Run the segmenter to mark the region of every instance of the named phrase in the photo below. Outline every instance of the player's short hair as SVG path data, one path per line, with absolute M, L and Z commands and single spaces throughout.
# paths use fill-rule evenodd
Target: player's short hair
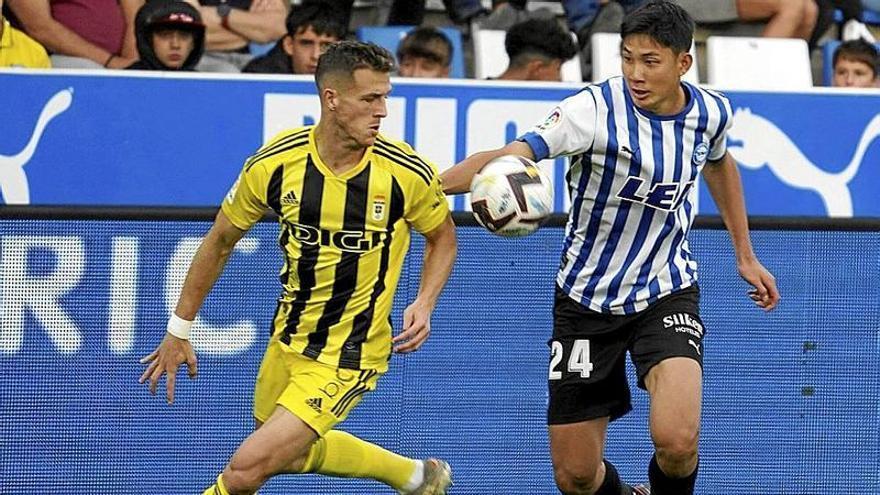
M 354 72 L 358 69 L 370 69 L 376 71 L 390 73 L 395 67 L 393 55 L 386 49 L 372 43 L 344 40 L 331 44 L 318 60 L 315 76 L 317 86 L 320 91 L 326 81 L 327 77 L 333 74 L 343 74 L 349 78 L 353 77 Z
M 286 28 L 288 35 L 293 36 L 311 27 L 314 32 L 319 35 L 333 36 L 342 40 L 346 35 L 347 28 L 343 24 L 343 19 L 339 13 L 335 11 L 330 3 L 323 0 L 306 0 L 300 5 L 292 8 L 286 19 Z
M 624 18 L 621 28 L 621 38 L 625 40 L 627 36 L 640 34 L 649 36 L 662 46 L 672 49 L 674 53 L 679 54 L 690 50 L 692 44 L 695 25 L 693 19 L 684 8 L 667 0 L 650 0 Z
M 554 19 L 530 19 L 514 25 L 507 33 L 505 39 L 505 49 L 509 57 L 511 66 L 519 66 L 535 58 L 566 61 L 574 57 L 577 52 L 577 48 L 570 34 Z
M 409 32 L 401 41 L 397 49 L 397 60 L 401 63 L 406 57 L 425 58 L 446 67 L 450 65 L 453 53 L 453 46 L 448 37 L 439 30 L 433 27 L 420 27 Z
M 843 59 L 863 63 L 870 67 L 875 78 L 878 76 L 878 62 L 880 62 L 880 53 L 875 45 L 862 39 L 858 39 L 844 42 L 835 50 L 833 57 L 833 67 L 837 66 L 839 60 Z

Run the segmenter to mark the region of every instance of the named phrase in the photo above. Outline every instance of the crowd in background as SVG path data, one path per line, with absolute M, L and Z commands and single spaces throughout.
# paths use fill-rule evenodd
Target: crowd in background
M 314 74 L 319 55 L 329 44 L 349 36 L 354 0 L 305 0 L 292 6 L 289 0 L 0 0 L 3 16 L 0 20 L 0 67 L 165 70 L 291 74 Z M 510 64 L 496 79 L 559 81 L 561 64 L 579 54 L 584 63 L 584 80 L 592 80 L 589 71 L 591 35 L 600 32 L 618 33 L 623 17 L 645 0 L 561 0 L 564 21 L 547 9 L 530 9 L 526 0 L 493 0 L 490 10 L 481 0 L 443 0 L 450 22 L 467 36 L 473 28 L 506 30 L 505 48 Z M 880 0 L 673 0 L 688 10 L 698 24 L 762 22 L 762 36 L 805 39 L 813 49 L 835 24 L 842 43 L 834 55 L 834 86 L 876 87 L 878 83 L 878 49 L 870 29 L 863 21 L 865 9 L 880 9 Z M 425 0 L 377 0 L 387 25 L 416 25 L 397 46 L 398 76 L 448 78 L 454 50 L 451 40 L 438 28 L 425 25 Z

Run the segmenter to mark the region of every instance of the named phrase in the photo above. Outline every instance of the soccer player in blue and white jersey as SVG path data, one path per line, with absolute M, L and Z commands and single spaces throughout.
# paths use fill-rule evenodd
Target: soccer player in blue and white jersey
M 755 288 L 749 294 L 757 306 L 770 311 L 780 301 L 774 278 L 758 261 L 751 245 L 740 178 L 735 161 L 726 150 L 726 133 L 733 120 L 730 104 L 725 96 L 680 81 L 693 62 L 689 53 L 695 24 L 683 9 L 668 1 L 652 0 L 628 16 L 622 25 L 622 76 L 588 87 L 561 102 L 545 121 L 506 147 L 473 155 L 441 176 L 446 193 L 466 192 L 473 174 L 494 157 L 512 154 L 535 160 L 570 155 L 569 188 L 572 202 L 558 275 L 550 353 L 548 418 L 551 452 L 558 488 L 567 495 L 615 495 L 632 492 L 603 455 L 608 423 L 631 410 L 631 398 L 625 372 L 625 355 L 628 350 L 637 369 L 638 385 L 650 393 L 650 429 L 655 448 L 648 470 L 653 495 L 692 495 L 698 468 L 697 448 L 701 409 L 703 324 L 699 316 L 696 265 L 686 241 L 694 216 L 692 189 L 701 170 L 731 237 L 741 277 Z M 649 493 L 641 486 L 635 493 Z

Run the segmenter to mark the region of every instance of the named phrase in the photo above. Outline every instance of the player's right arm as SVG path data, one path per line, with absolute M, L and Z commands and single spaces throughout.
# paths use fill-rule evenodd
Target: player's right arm
M 215 222 L 203 240 L 195 255 L 189 268 L 173 318 L 177 318 L 185 322 L 192 322 L 206 297 L 222 272 L 235 245 L 246 232 L 233 225 L 222 210 L 217 214 Z M 167 373 L 166 388 L 166 397 L 169 404 L 173 403 L 177 369 L 186 362 L 190 378 L 197 376 L 197 359 L 190 341 L 166 332 L 162 341 L 153 352 L 141 359 L 142 364 L 148 364 L 147 368 L 139 379 L 139 383 L 150 382 L 150 392 L 155 395 L 159 381 L 163 374 Z
M 227 195 L 213 225 L 204 238 L 191 263 L 175 310 L 169 321 L 166 334 L 158 347 L 151 353 L 140 360 L 147 368 L 138 381 L 142 383 L 149 380 L 151 393 L 155 395 L 159 380 L 167 372 L 166 389 L 167 403 L 173 403 L 177 370 L 183 363 L 187 364 L 190 377 L 194 378 L 197 373 L 197 360 L 191 344 L 188 339 L 189 329 L 205 299 L 222 272 L 236 244 L 253 225 L 260 219 L 267 208 L 267 169 L 260 164 L 249 162 Z
M 516 140 L 499 149 L 475 153 L 458 164 L 444 171 L 441 177 L 444 192 L 448 194 L 463 193 L 469 191 L 472 179 L 488 162 L 495 158 L 506 155 L 517 155 L 533 161 L 538 161 L 563 155 L 571 155 L 580 153 L 592 146 L 596 124 L 596 105 L 590 90 L 584 90 L 562 101 L 548 116 L 544 121 Z

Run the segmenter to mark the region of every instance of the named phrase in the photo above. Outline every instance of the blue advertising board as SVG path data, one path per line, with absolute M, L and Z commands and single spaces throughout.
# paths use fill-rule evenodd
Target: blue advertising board
M 277 226 L 261 222 L 240 242 L 199 316 L 192 339 L 200 360 L 197 380 L 180 379 L 173 407 L 136 382 L 144 367 L 136 362 L 158 344 L 190 259 L 210 223 L 201 221 L 0 220 L 0 494 L 197 494 L 213 480 L 240 441 L 252 430 L 251 393 L 278 290 Z M 769 315 L 757 309 L 746 296 L 725 230 L 694 230 L 690 246 L 701 263 L 701 313 L 706 325 L 705 384 L 699 492 L 750 495 L 870 493 L 880 491 L 880 379 L 880 308 L 880 232 L 754 231 L 755 251 L 777 277 L 783 297 L 781 306 Z M 457 495 L 548 495 L 556 493 L 548 452 L 545 416 L 554 269 L 563 236 L 560 228 L 546 228 L 520 240 L 501 240 L 476 227 L 459 227 L 459 255 L 453 275 L 434 313 L 431 338 L 417 354 L 393 357 L 389 371 L 343 425 L 343 429 L 412 457 L 442 456 L 454 466 Z M 646 394 L 633 386 L 635 410 L 611 426 L 607 454 L 628 482 L 645 481 L 650 451 Z M 274 478 L 260 493 L 373 495 L 392 492 L 376 482 L 338 480 L 310 475 Z M 402 309 L 417 293 L 423 244 L 417 235 L 401 278 L 392 322 L 399 329 Z
M 0 72 L 0 194 L 4 203 L 31 204 L 207 206 L 218 204 L 248 156 L 267 139 L 282 129 L 315 122 L 320 114 L 313 81 L 299 77 L 113 74 L 63 71 Z M 737 117 L 730 133 L 730 149 L 740 163 L 749 213 L 757 215 L 880 216 L 880 139 L 880 94 L 819 90 L 807 93 L 728 92 Z M 482 81 L 421 82 L 397 79 L 382 130 L 391 137 L 404 138 L 443 169 L 476 151 L 500 146 L 543 120 L 556 102 L 578 90 L 577 86 L 558 84 L 506 84 Z M 548 161 L 557 188 L 555 211 L 566 211 L 565 160 Z M 704 185 L 695 189 L 699 213 L 711 214 L 717 211 Z M 467 207 L 461 196 L 452 204 L 459 210 Z

